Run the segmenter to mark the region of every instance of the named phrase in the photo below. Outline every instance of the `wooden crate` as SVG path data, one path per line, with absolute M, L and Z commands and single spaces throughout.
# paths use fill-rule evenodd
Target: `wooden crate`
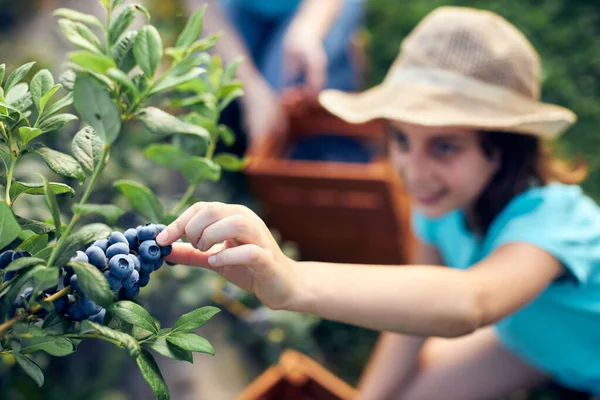
M 236 400 L 351 400 L 356 399 L 358 392 L 354 388 L 339 378 L 308 356 L 295 350 L 287 349 L 282 354 L 278 363 L 268 368 L 257 378 L 252 382 L 237 396 Z
M 389 163 L 386 139 L 382 122 L 376 121 L 364 124 L 349 124 L 327 112 L 315 101 L 306 100 L 288 107 L 289 129 L 285 135 L 269 135 L 261 145 L 250 149 L 247 154 L 250 159 L 246 171 L 253 194 L 257 197 L 266 223 L 279 231 L 283 240 L 291 240 L 298 245 L 300 256 L 303 260 L 353 263 L 390 264 L 401 264 L 407 262 L 411 245 L 409 203 L 399 179 Z M 293 141 L 304 136 L 318 134 L 323 132 L 353 137 L 380 149 L 380 155 L 367 164 L 335 162 L 322 162 L 287 159 L 287 153 Z

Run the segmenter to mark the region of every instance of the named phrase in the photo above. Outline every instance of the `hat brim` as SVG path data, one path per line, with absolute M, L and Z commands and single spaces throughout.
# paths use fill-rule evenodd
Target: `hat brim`
M 458 87 L 452 87 L 424 82 L 413 82 L 386 80 L 381 84 L 360 93 L 349 93 L 336 90 L 325 90 L 319 94 L 319 102 L 329 112 L 350 123 L 361 123 L 376 119 L 387 119 L 428 126 L 453 126 L 485 130 L 496 130 L 535 135 L 547 138 L 555 138 L 561 134 L 576 121 L 576 115 L 565 107 L 536 101 L 502 88 L 471 81 Z

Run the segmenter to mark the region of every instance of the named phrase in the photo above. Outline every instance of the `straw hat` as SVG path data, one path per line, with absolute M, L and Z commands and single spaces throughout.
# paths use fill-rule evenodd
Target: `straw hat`
M 546 138 L 556 138 L 576 121 L 576 115 L 564 107 L 540 102 L 540 63 L 538 54 L 522 33 L 502 17 L 492 12 L 463 7 L 441 7 L 428 14 L 403 41 L 400 52 L 382 83 L 361 93 L 346 93 L 336 90 L 324 90 L 319 96 L 320 104 L 334 114 L 351 123 L 359 123 L 381 118 L 428 126 L 456 126 L 487 130 L 498 130 L 537 135 Z

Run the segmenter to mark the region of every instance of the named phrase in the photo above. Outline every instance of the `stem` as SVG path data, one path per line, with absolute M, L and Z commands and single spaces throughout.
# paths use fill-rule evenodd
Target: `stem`
M 59 337 L 78 338 L 82 338 L 80 339 L 89 338 L 95 338 L 104 340 L 116 345 L 116 346 L 121 347 L 121 342 L 118 341 L 98 334 L 64 334 L 66 335 L 62 335 Z
M 13 176 L 17 161 L 17 157 L 15 157 L 13 152 L 11 150 L 11 164 L 7 173 L 6 194 L 6 202 L 9 208 L 12 204 L 10 196 L 10 191 L 12 183 Z
M 110 145 L 105 145 L 101 161 L 96 168 L 86 189 L 79 203 L 79 206 L 83 206 L 87 201 L 91 194 L 97 180 L 107 163 L 106 161 L 110 152 Z M 50 258 L 48 262 L 48 267 L 52 267 L 54 262 L 64 246 L 65 240 L 70 234 L 74 227 L 81 217 L 83 211 L 76 211 L 72 217 L 70 222 L 65 231 L 57 243 L 51 254 Z M 60 230 L 60 227 L 56 228 Z

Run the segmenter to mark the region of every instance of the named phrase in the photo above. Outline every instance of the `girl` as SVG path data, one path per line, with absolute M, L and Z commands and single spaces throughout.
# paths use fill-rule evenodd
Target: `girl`
M 581 391 L 600 395 L 600 209 L 576 184 L 584 177 L 581 170 L 568 170 L 544 150 L 546 142 L 564 132 L 576 119 L 568 109 L 539 102 L 539 59 L 534 49 L 518 30 L 498 15 L 468 8 L 442 7 L 429 14 L 404 41 L 399 55 L 382 84 L 358 95 L 326 90 L 319 98 L 324 107 L 349 122 L 360 122 L 382 117 L 389 123 L 391 159 L 413 201 L 413 227 L 418 240 L 414 265 L 399 267 L 292 261 L 283 254 L 261 218 L 243 206 L 201 202 L 189 208 L 156 239 L 163 246 L 186 236 L 191 244 L 176 243 L 169 261 L 213 269 L 242 288 L 254 292 L 267 307 L 308 313 L 385 332 L 361 387 L 361 399 L 477 399 L 497 397 L 550 380 Z

